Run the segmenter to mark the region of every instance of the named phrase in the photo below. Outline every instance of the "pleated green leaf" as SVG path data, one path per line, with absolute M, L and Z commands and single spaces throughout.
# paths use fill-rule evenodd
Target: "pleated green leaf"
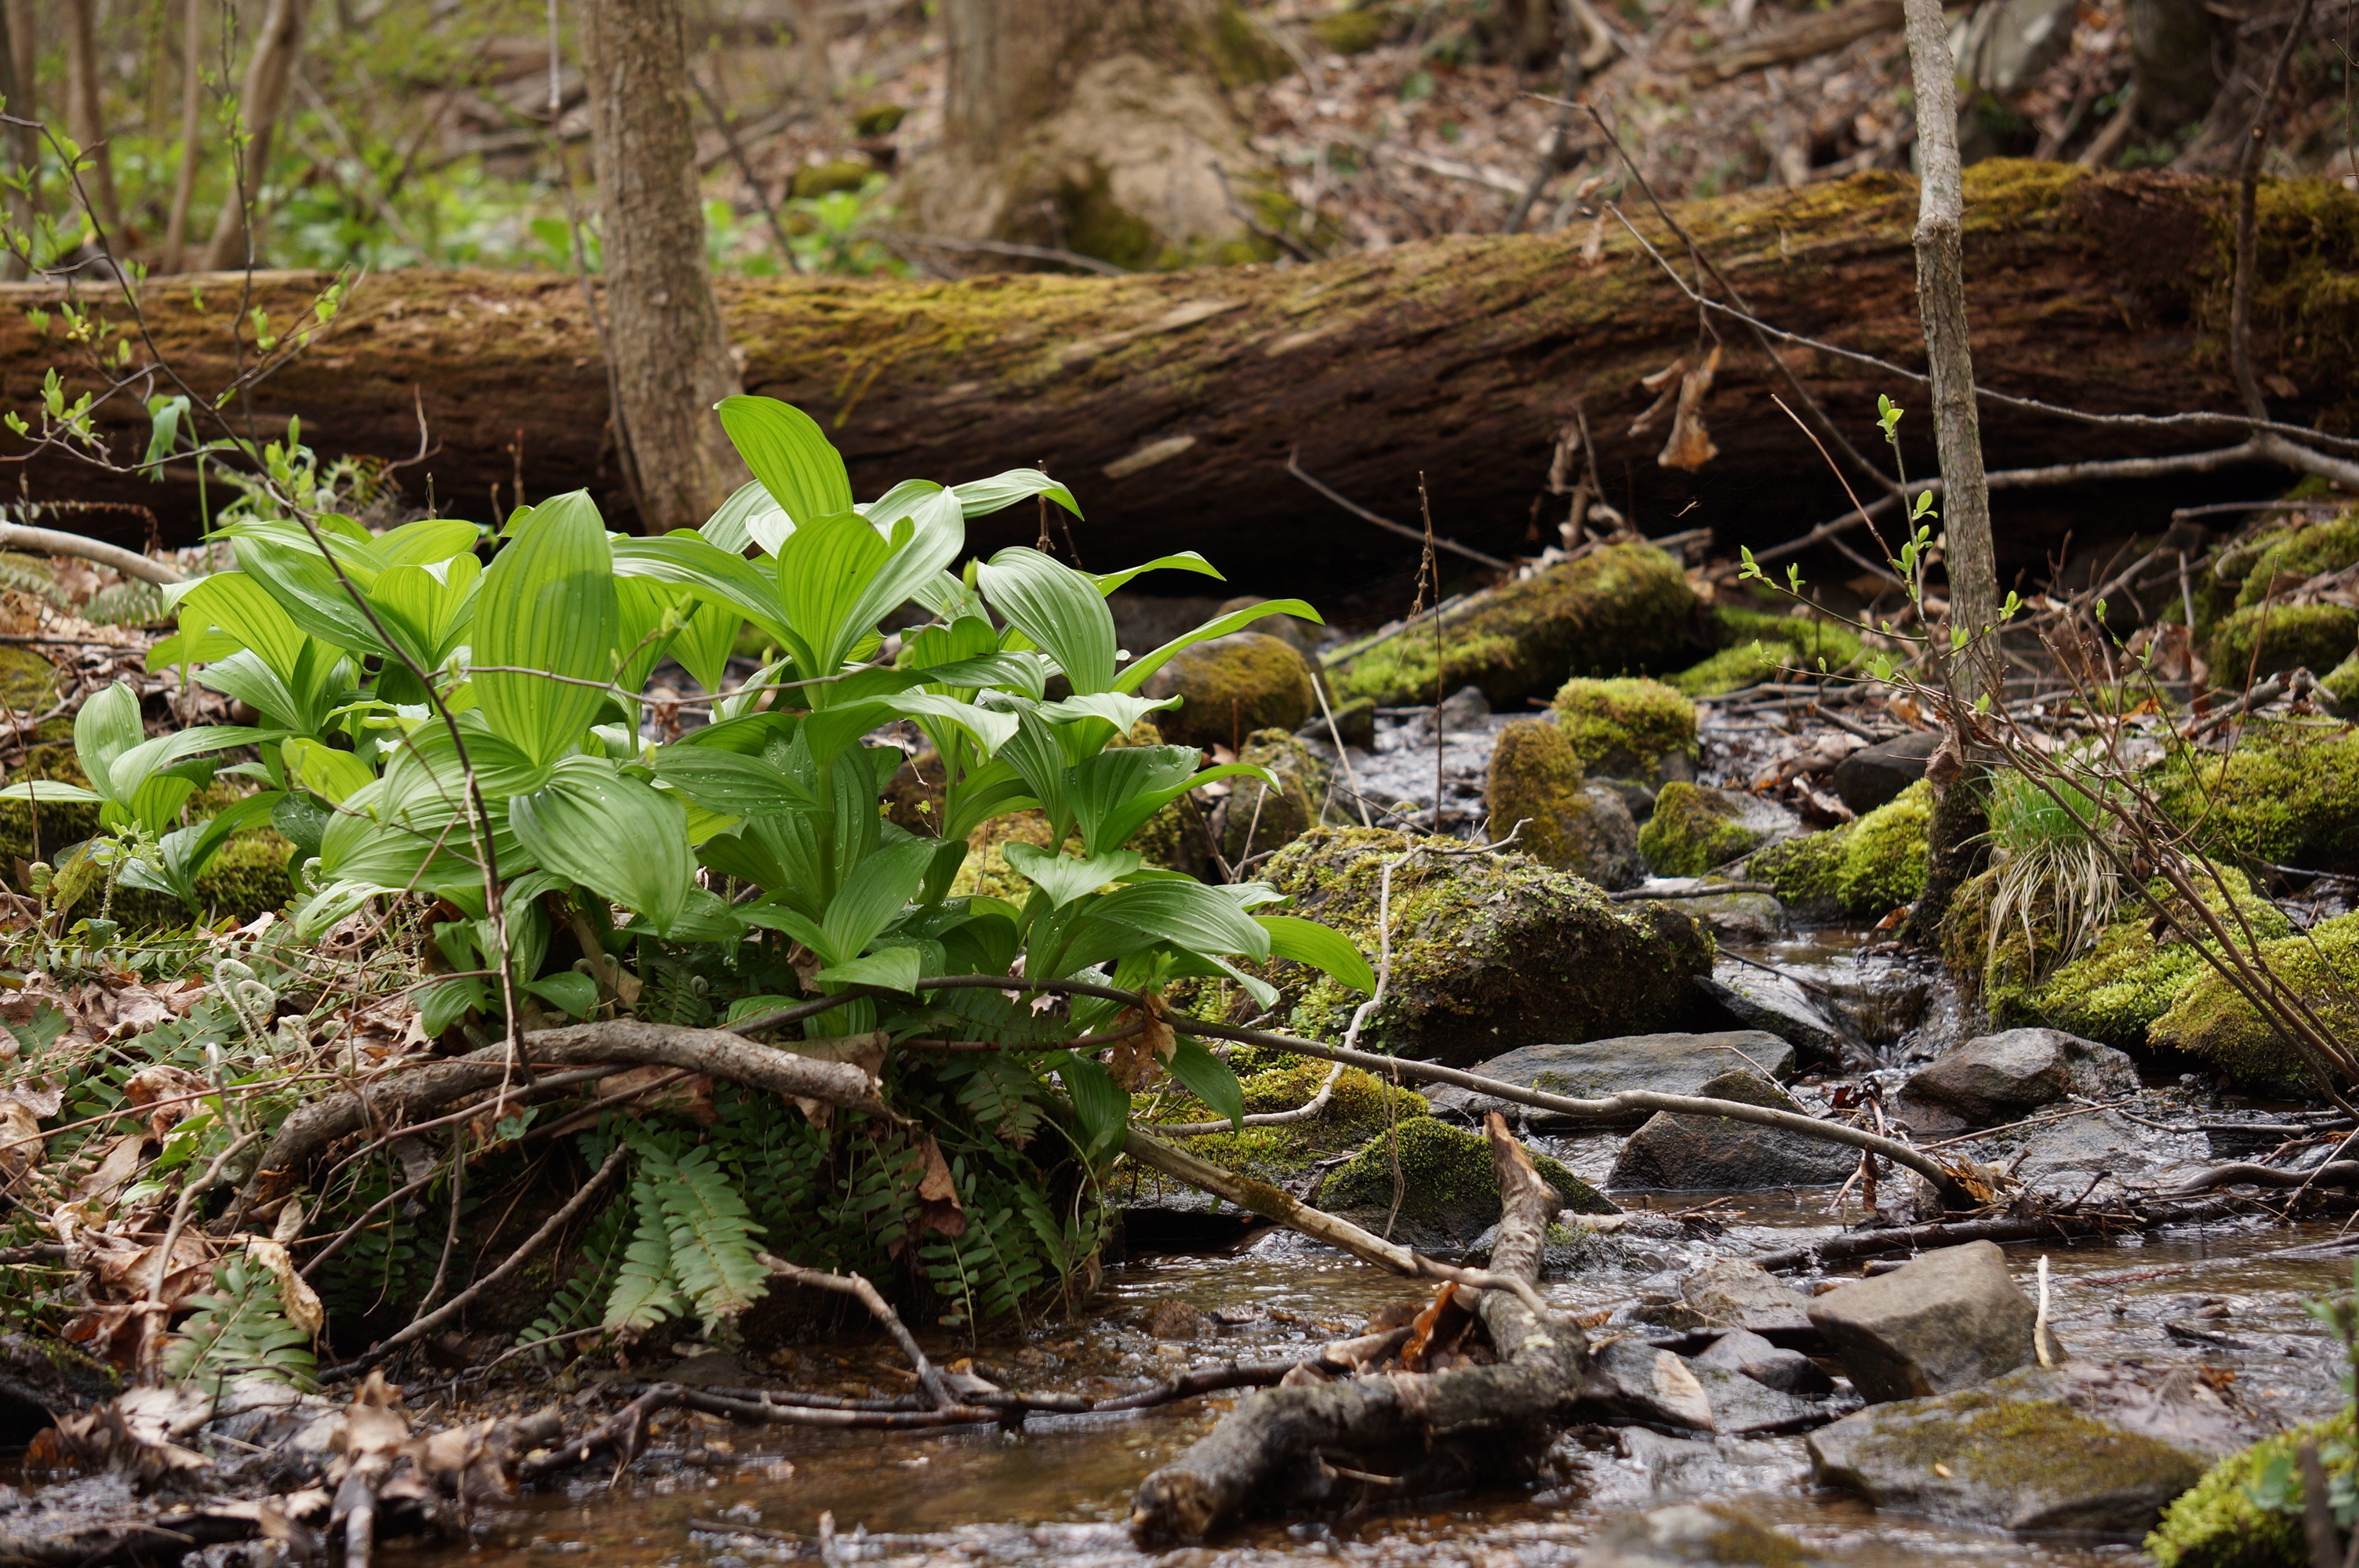
M 494 731 L 511 741 L 537 762 L 550 762 L 575 749 L 606 697 L 597 684 L 611 680 L 617 611 L 613 561 L 602 519 L 586 492 L 576 492 L 544 502 L 516 528 L 513 538 L 485 573 L 476 608 L 472 643 L 474 693 Z
M 683 803 L 597 759 L 575 756 L 558 763 L 544 788 L 511 799 L 508 822 L 517 839 L 539 864 L 648 919 L 659 934 L 668 932 L 683 911 L 695 872 Z

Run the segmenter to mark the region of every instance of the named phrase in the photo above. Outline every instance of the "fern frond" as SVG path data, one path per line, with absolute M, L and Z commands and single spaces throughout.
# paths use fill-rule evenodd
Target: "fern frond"
M 635 1210 L 627 1197 L 610 1203 L 590 1225 L 580 1249 L 580 1261 L 567 1281 L 552 1295 L 544 1313 L 518 1335 L 518 1346 L 539 1346 L 569 1333 L 602 1325 L 605 1303 L 619 1277 L 624 1259 L 626 1227 Z
M 767 1271 L 759 1261 L 756 1231 L 741 1194 L 707 1149 L 695 1148 L 671 1162 L 649 1152 L 641 1155 L 649 1177 L 658 1184 L 669 1241 L 672 1274 L 709 1329 L 731 1322 L 766 1292 Z
M 636 1223 L 625 1252 L 614 1286 L 607 1298 L 603 1325 L 610 1330 L 637 1332 L 651 1328 L 667 1318 L 679 1315 L 685 1306 L 672 1268 L 672 1251 L 659 1190 L 647 1174 L 643 1173 L 634 1180 L 629 1195 Z M 642 1151 L 643 1170 L 647 1152 Z
M 165 1347 L 161 1368 L 170 1380 L 206 1383 L 215 1393 L 241 1377 L 258 1376 L 308 1389 L 312 1386 L 317 1367 L 307 1336 L 286 1317 L 277 1280 L 270 1271 L 234 1255 L 215 1268 L 215 1291 L 191 1298 L 196 1309 Z

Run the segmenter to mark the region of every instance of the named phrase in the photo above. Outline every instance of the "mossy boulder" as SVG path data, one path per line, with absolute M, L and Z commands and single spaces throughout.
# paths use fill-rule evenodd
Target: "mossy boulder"
M 1279 849 L 1316 824 L 1340 825 L 1349 820 L 1337 797 L 1331 769 L 1297 737 L 1284 729 L 1268 729 L 1253 734 L 1238 755 L 1239 762 L 1267 768 L 1279 781 L 1275 789 L 1253 778 L 1235 779 L 1232 792 L 1216 806 L 1214 833 L 1232 869 Z
M 1401 17 L 1387 7 L 1373 5 L 1347 8 L 1315 16 L 1310 25 L 1313 33 L 1329 49 L 1346 56 L 1364 53 L 1386 42 L 1399 24 Z
M 61 851 L 91 837 L 98 828 L 98 806 L 94 804 L 41 803 L 0 800 L 0 875 L 15 876 L 18 862 L 54 861 Z M 72 741 L 71 719 L 58 718 L 37 729 L 21 765 L 9 775 L 8 783 L 46 780 L 88 787 L 89 781 L 79 765 Z
M 1485 802 L 1495 834 L 1503 835 L 1521 825 L 1518 847 L 1542 864 L 1582 876 L 1610 890 L 1633 886 L 1640 879 L 1636 826 L 1621 796 L 1607 789 L 1584 786 L 1582 765 L 1560 727 L 1543 719 L 1515 719 L 1501 730 L 1489 763 Z
M 1742 822 L 1737 804 L 1719 790 L 1676 781 L 1662 785 L 1653 811 L 1639 835 L 1637 846 L 1649 869 L 1659 876 L 1695 877 L 1740 859 L 1761 844 L 1767 834 Z
M 2179 1051 L 2204 1061 L 2235 1083 L 2254 1088 L 2304 1092 L 2311 1088 L 2311 1073 L 2299 1048 L 2209 964 L 2193 975 L 2169 1008 L 2148 1028 L 2148 1042 L 2158 1048 Z M 2262 943 L 2258 961 L 2298 994 L 2330 1036 L 2345 1042 L 2359 1037 L 2359 998 L 2351 982 L 2359 967 L 2359 914 L 2321 922 L 2309 931 Z
M 1924 889 L 1927 871 L 1927 849 L 1932 806 L 1930 784 L 1919 780 L 1886 805 L 1837 829 L 1799 836 L 1754 852 L 1748 862 L 1749 876 L 1773 884 L 1780 900 L 1805 912 L 1835 911 L 1864 916 L 1880 916 L 1915 901 Z
M 1595 885 L 1517 854 L 1473 854 L 1458 840 L 1412 838 L 1381 829 L 1316 827 L 1266 862 L 1261 877 L 1293 899 L 1292 912 L 1339 929 L 1374 961 L 1380 948 L 1375 919 L 1381 868 L 1416 849 L 1394 871 L 1391 892 L 1392 972 L 1386 1000 L 1363 1028 L 1363 1044 L 1463 1066 L 1521 1045 L 1651 1032 L 1678 1025 L 1692 1004 L 1692 977 L 1710 972 L 1714 945 L 1700 923 L 1660 901 L 1615 905 Z M 1264 971 L 1280 993 L 1275 1026 L 1310 1038 L 1338 1040 L 1363 996 L 1330 978 L 1287 960 L 1275 960 Z M 1263 1011 L 1240 993 L 1231 1000 L 1240 1017 Z
M 1664 678 L 1669 686 L 1691 697 L 1718 696 L 1783 676 L 1838 671 L 1856 662 L 1864 650 L 1858 635 L 1848 628 L 1820 616 L 1779 614 L 1724 605 L 1712 610 L 1710 622 L 1719 651 L 1699 663 Z
M 2321 687 L 2346 714 L 2359 707 L 2359 652 L 2355 652 L 2320 678 Z
M 1144 683 L 1143 694 L 1152 697 L 1180 697 L 1180 706 L 1153 716 L 1165 739 L 1176 744 L 1240 750 L 1245 739 L 1264 730 L 1295 730 L 1318 708 L 1310 669 L 1302 655 L 1285 639 L 1261 633 L 1243 632 L 1194 645 L 1171 659 Z
M 2302 1523 L 2303 1490 L 2296 1454 L 2303 1442 L 2316 1443 L 2329 1477 L 2348 1476 L 2354 1473 L 2354 1423 L 2348 1406 L 2334 1417 L 2270 1437 L 2220 1461 L 2169 1507 L 2143 1545 L 2159 1568 L 2312 1568 Z M 2283 1482 L 2282 1487 L 2262 1486 L 2264 1477 Z M 2274 1504 L 2267 1507 L 2255 1494 L 2257 1488 Z
M 2018 926 L 1990 942 L 1986 917 L 1995 874 L 1985 871 L 1962 888 L 1942 929 L 1943 956 L 1953 974 L 1978 976 L 1982 999 L 1995 1028 L 2036 1023 L 2131 1051 L 2147 1046 L 2149 1028 L 2209 967 L 2198 947 L 2173 927 L 2158 932 L 2151 908 L 2141 900 L 2125 900 L 2120 917 L 2104 929 L 2088 950 L 2056 968 L 2052 935 L 2035 921 L 2038 952 Z M 2203 902 L 2216 914 L 2236 918 L 2264 939 L 2282 936 L 2290 929 L 2283 914 L 2250 889 L 2242 871 L 2224 871 L 2230 892 L 2205 886 Z M 2148 890 L 2174 910 L 2181 902 L 2158 880 Z
M 1413 1090 L 1386 1083 L 1365 1071 L 1346 1067 L 1338 1077 L 1327 1105 L 1318 1117 L 1290 1124 L 1228 1130 L 1180 1139 L 1181 1143 L 1200 1158 L 1256 1179 L 1280 1184 L 1299 1184 L 1321 1160 L 1358 1148 L 1388 1126 L 1403 1126 L 1430 1118 L 1429 1103 Z M 1291 1111 L 1310 1103 L 1325 1082 L 1332 1064 L 1301 1056 L 1241 1050 L 1229 1058 L 1237 1073 L 1247 1115 Z M 1120 1200 L 1128 1206 L 1189 1209 L 1204 1207 L 1203 1195 L 1127 1162 L 1117 1175 Z M 1164 1126 L 1202 1124 L 1219 1120 L 1217 1112 L 1169 1083 L 1154 1099 L 1141 1098 L 1142 1121 Z
M 2359 564 L 2359 515 L 2346 513 L 2334 518 L 2264 535 L 2251 552 L 2234 601 L 2240 608 L 2255 606 L 2299 587 L 2310 578 Z
M 59 672 L 53 665 L 32 651 L 18 647 L 0 647 L 0 698 L 15 714 L 36 714 L 47 710 L 56 701 Z
M 1746 868 L 1749 878 L 1770 883 L 1780 902 L 1810 915 L 1830 914 L 1837 912 L 1836 881 L 1848 839 L 1848 825 L 1843 828 L 1801 834 L 1761 849 L 1751 855 Z
M 276 832 L 264 828 L 233 835 L 194 882 L 199 903 L 193 912 L 170 895 L 119 887 L 113 902 L 114 917 L 128 930 L 170 930 L 197 923 L 216 924 L 226 918 L 243 925 L 266 912 L 284 911 L 293 901 L 297 891 L 290 874 L 294 846 Z M 81 912 L 93 914 L 97 906 L 93 900 L 85 900 Z
M 1318 1188 L 1317 1206 L 1384 1235 L 1419 1249 L 1467 1247 L 1500 1220 L 1501 1207 L 1488 1143 L 1480 1134 L 1430 1118 L 1402 1122 L 1377 1136 L 1349 1161 L 1327 1174 Z M 1616 1213 L 1615 1206 L 1553 1158 L 1534 1152 L 1534 1166 L 1578 1214 Z
M 840 191 L 859 189 L 876 171 L 873 164 L 862 159 L 839 158 L 798 168 L 791 178 L 790 193 L 796 199 L 813 199 Z
M 2212 684 L 2234 689 L 2283 671 L 2304 666 L 2315 672 L 2334 670 L 2359 647 L 2359 611 L 2344 605 L 2321 603 L 2302 605 L 2260 605 L 2240 608 L 2223 618 L 2211 633 L 2206 654 Z
M 1557 719 L 1585 770 L 1591 774 L 1650 782 L 1688 776 L 1698 748 L 1696 710 L 1690 700 L 1671 687 L 1647 678 L 1573 678 L 1561 685 L 1552 700 Z
M 2157 792 L 2166 815 L 2192 833 L 2201 848 L 2249 863 L 2263 862 L 2338 871 L 2359 866 L 2359 730 L 2287 723 L 2257 725 L 2227 754 L 2173 758 L 2162 771 Z
M 1553 689 L 1570 676 L 1625 674 L 1658 667 L 1673 658 L 1683 643 L 1693 595 L 1677 561 L 1659 550 L 1641 545 L 1616 545 L 1549 568 L 1486 594 L 1445 621 L 1440 661 L 1440 686 L 1445 692 L 1476 685 L 1495 708 L 1508 708 Z M 1417 629 L 1377 645 L 1343 666 L 1336 680 L 1344 697 L 1368 697 L 1387 707 L 1430 702 L 1437 688 L 1436 651 L 1430 629 Z
M 997 897 L 1021 906 L 1030 895 L 1033 884 L 1014 871 L 1006 861 L 1005 846 L 1016 841 L 1054 852 L 1059 846 L 1052 840 L 1050 826 L 1044 811 L 1032 809 L 993 817 L 977 826 L 968 836 L 969 855 L 953 880 L 949 897 L 981 896 Z

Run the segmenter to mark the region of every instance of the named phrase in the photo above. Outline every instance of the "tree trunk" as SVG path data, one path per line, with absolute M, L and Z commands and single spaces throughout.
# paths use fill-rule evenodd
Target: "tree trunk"
M 10 115 L 28 121 L 36 116 L 26 86 L 38 56 L 31 42 L 29 13 L 19 18 L 12 13 L 0 16 L 0 94 Z M 0 143 L 11 172 L 37 168 L 38 150 L 33 129 L 28 125 L 10 124 Z M 29 189 L 10 191 L 7 219 L 29 248 L 33 212 Z M 12 249 L 0 246 L 0 281 L 15 282 L 27 276 L 26 261 Z
M 186 241 L 188 220 L 201 159 L 202 56 L 204 0 L 182 0 L 184 35 L 181 54 L 181 130 L 179 164 L 158 270 L 179 271 L 187 265 Z
M 650 532 L 698 525 L 747 477 L 712 408 L 741 387 L 708 269 L 679 0 L 587 0 L 582 8 L 605 277 L 605 343 L 619 399 L 612 412 Z
M 951 59 L 942 138 L 913 157 L 904 195 L 921 232 L 970 239 L 988 237 L 1066 249 L 1134 269 L 1254 259 L 1276 254 L 1242 214 L 1260 167 L 1223 88 L 1275 67 L 1241 16 L 1223 27 L 1222 0 L 945 0 L 941 12 Z
M 245 266 L 251 255 L 258 265 L 264 246 L 259 191 L 266 175 L 275 128 L 287 103 L 299 59 L 309 0 L 273 0 L 254 42 L 241 93 L 240 116 L 248 143 L 241 161 L 241 178 L 223 203 L 202 262 L 208 270 L 225 271 Z M 248 206 L 254 209 L 255 232 L 247 233 Z
M 67 118 L 69 134 L 85 153 L 84 184 L 97 213 L 108 232 L 108 243 L 119 248 L 124 245 L 120 211 L 114 185 L 98 72 L 95 26 L 96 0 L 69 0 L 64 8 L 67 45 Z
M 2201 119 L 2211 107 L 2220 86 L 2214 57 L 2214 24 L 2210 6 L 2202 0 L 2128 0 L 2126 8 L 2137 121 L 2152 133 L 2165 136 Z
M 1947 746 L 1962 750 L 1964 715 L 1984 693 L 2004 700 L 1996 643 L 1998 602 L 1990 512 L 1968 328 L 1963 265 L 1964 193 L 1957 135 L 1956 73 L 1940 0 L 1906 0 L 1906 20 L 1922 168 L 1919 215 L 1913 239 L 1937 448 L 1944 489 L 1941 503 L 1951 627 L 1971 638 L 1955 654 L 1935 655 L 1946 680 Z M 1970 872 L 1971 851 L 1984 826 L 1977 760 L 1951 755 L 1962 766 L 1927 772 L 1935 791 L 1927 885 L 1918 903 L 1913 926 L 1922 934 L 1935 933 L 1956 890 Z
M 1288 460 L 1365 505 L 1413 522 L 1418 473 L 1429 476 L 1438 532 L 1496 556 L 1517 554 L 1573 399 L 1582 399 L 1608 500 L 1652 535 L 1711 524 L 1725 547 L 1777 543 L 1849 509 L 1840 483 L 1768 397 L 1787 391 L 1766 358 L 1733 336 L 1702 412 L 1720 456 L 1693 473 L 1658 466 L 1664 429 L 1629 430 L 1656 395 L 1639 383 L 1694 347 L 1695 308 L 1626 235 L 1588 263 L 1579 235 L 1448 239 L 1288 269 L 1245 268 L 1113 279 L 1018 274 L 962 280 L 723 279 L 717 291 L 751 389 L 809 407 L 845 452 L 863 499 L 908 476 L 957 481 L 1037 461 L 1072 484 L 1089 515 L 1076 540 L 1093 567 L 1196 547 L 1233 575 L 1227 592 L 1321 585 L 1322 601 L 1414 573 L 1419 547 L 1350 516 L 1288 476 Z M 2183 177 L 1990 162 L 1966 172 L 1974 368 L 1988 385 L 2115 414 L 2238 407 L 2223 351 L 2232 186 Z M 321 342 L 253 392 L 257 419 L 300 414 L 307 444 L 404 460 L 419 449 L 415 388 L 437 449 L 398 478 L 455 514 L 487 518 L 490 483 L 510 481 L 517 430 L 533 495 L 591 483 L 626 515 L 601 438 L 609 401 L 596 339 L 571 277 L 408 272 L 369 277 Z M 1921 367 L 1910 181 L 1877 173 L 1832 186 L 1692 201 L 1676 211 L 1761 315 L 1782 326 Z M 2288 423 L 2335 422 L 2359 394 L 2340 312 L 2359 264 L 2321 255 L 2311 235 L 2359 222 L 2359 197 L 2331 186 L 2263 187 L 2255 356 L 2299 391 L 2272 406 Z M 2246 469 L 2109 491 L 2101 514 L 2085 491 L 1998 491 L 2006 568 L 2035 573 L 2064 529 L 2118 515 L 2124 533 L 2172 506 L 2262 494 L 2274 470 Z M 1983 438 L 2008 468 L 2224 446 L 2233 432 L 2107 430 L 1985 405 Z M 223 282 L 157 279 L 141 295 L 165 353 L 208 395 L 235 373 Z M 62 366 L 73 393 L 107 384 L 59 336 L 38 337 L 23 308 L 61 297 L 57 285 L 0 287 L 0 406 L 28 409 L 46 367 Z M 103 476 L 52 455 L 29 465 L 35 497 L 119 500 L 156 507 L 171 539 L 191 538 L 197 494 L 185 470 L 160 485 Z M 1843 427 L 1871 443 L 1878 392 L 1923 409 L 1926 394 L 1888 373 L 1796 349 L 1788 362 Z M 277 321 L 302 319 L 321 276 L 265 276 L 255 298 Z M 120 397 L 98 414 L 126 461 L 145 449 L 145 414 Z M 979 546 L 1030 542 L 1038 521 L 1023 511 L 976 524 Z M 1920 413 L 1902 422 L 1911 473 L 1932 473 L 1931 433 Z M 119 322 L 122 307 L 85 291 L 91 308 Z

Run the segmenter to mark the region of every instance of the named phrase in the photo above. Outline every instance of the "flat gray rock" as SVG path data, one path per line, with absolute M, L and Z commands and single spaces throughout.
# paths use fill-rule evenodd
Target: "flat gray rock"
M 2020 1028 L 1975 1038 L 1908 1077 L 1897 1101 L 1897 1111 L 1914 1130 L 1924 1132 L 1993 1126 L 2020 1119 L 2073 1095 L 2088 1099 L 2116 1099 L 2137 1093 L 2139 1084 L 2135 1064 L 2121 1051 L 2053 1028 Z
M 1793 980 L 1722 957 L 1710 977 L 1698 977 L 1694 983 L 1741 1025 L 1777 1035 L 1792 1044 L 1803 1059 L 1816 1065 L 1844 1068 L 1868 1060 L 1851 1044 L 1843 1028 Z
M 2103 1417 L 2103 1409 L 2073 1379 L 2031 1367 L 1972 1390 L 1870 1407 L 1810 1434 L 1807 1444 L 1815 1482 L 1856 1493 L 1875 1506 L 1956 1522 L 2025 1531 L 2082 1531 L 2134 1539 L 2153 1527 L 2164 1507 L 2201 1477 L 2208 1455 Z M 2219 1398 L 2206 1388 L 2194 1402 Z M 2105 1382 L 2136 1382 L 2135 1375 Z
M 1642 1307 L 1636 1315 L 1646 1322 L 1665 1327 L 1743 1329 L 1752 1336 L 1787 1340 L 1817 1337 L 1804 1297 L 1755 1262 L 1721 1257 L 1703 1263 L 1682 1281 L 1678 1298 Z
M 1722 1117 L 1663 1112 L 1652 1117 L 1629 1137 L 1608 1179 L 1607 1187 L 1673 1191 L 1745 1191 L 1840 1184 L 1859 1166 L 1856 1150 L 1800 1132 Z M 1799 1113 L 1802 1108 L 1773 1083 L 1747 1067 L 1718 1076 L 1696 1091 L 1706 1097 Z
M 1892 1272 L 1842 1286 L 1811 1301 L 1808 1319 L 1823 1334 L 1854 1385 L 1870 1403 L 1928 1397 L 1971 1387 L 2034 1362 L 2035 1306 L 2009 1275 L 2000 1248 L 1985 1240 L 1931 1251 Z
M 1750 1066 L 1770 1079 L 1783 1081 L 1797 1071 L 1796 1052 L 1787 1041 L 1759 1029 L 1705 1033 L 1671 1033 L 1614 1037 L 1576 1044 L 1541 1044 L 1520 1047 L 1480 1064 L 1471 1070 L 1510 1083 L 1576 1098 L 1597 1098 L 1628 1089 L 1685 1095 L 1701 1095 L 1705 1085 L 1731 1070 Z M 1496 1108 L 1541 1127 L 1551 1123 L 1550 1113 L 1506 1104 L 1472 1091 L 1448 1087 L 1428 1096 L 1437 1108 L 1476 1117 Z M 1641 1111 L 1617 1123 L 1633 1127 L 1647 1119 Z
M 1833 1380 L 1813 1359 L 1799 1351 L 1777 1346 L 1759 1335 L 1741 1327 L 1730 1329 L 1705 1350 L 1689 1359 L 1700 1377 L 1705 1368 L 1734 1372 L 1774 1390 L 1805 1399 L 1822 1399 L 1833 1390 Z

